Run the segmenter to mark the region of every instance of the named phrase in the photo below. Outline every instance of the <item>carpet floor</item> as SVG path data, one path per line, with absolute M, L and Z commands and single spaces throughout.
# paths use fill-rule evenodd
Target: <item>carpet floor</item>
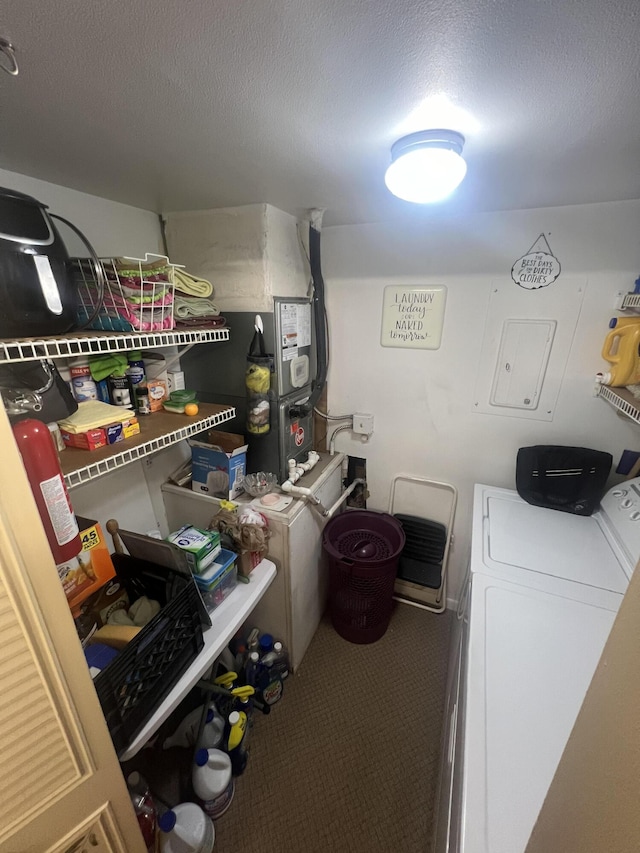
M 255 713 L 247 771 L 238 779 L 232 808 L 216 823 L 215 853 L 392 853 L 425 853 L 430 850 L 434 800 L 439 760 L 451 614 L 435 615 L 407 605 L 396 604 L 389 629 L 381 640 L 371 645 L 354 645 L 340 638 L 326 617 L 318 629 L 296 675 L 287 679 L 283 698 L 268 717 Z

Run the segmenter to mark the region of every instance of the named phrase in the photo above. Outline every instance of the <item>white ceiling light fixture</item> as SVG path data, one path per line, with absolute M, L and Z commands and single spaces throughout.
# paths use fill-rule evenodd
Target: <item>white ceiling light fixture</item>
M 438 202 L 448 197 L 459 185 L 465 176 L 467 169 L 466 163 L 461 155 L 465 141 L 463 136 L 456 131 L 441 129 L 434 129 L 413 133 L 398 140 L 391 148 L 392 162 L 385 175 L 386 186 L 396 196 L 407 201 L 421 204 Z

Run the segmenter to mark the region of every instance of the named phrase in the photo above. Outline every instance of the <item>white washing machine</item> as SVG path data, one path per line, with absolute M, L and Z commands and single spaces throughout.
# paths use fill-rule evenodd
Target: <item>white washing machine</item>
M 470 571 L 452 648 L 441 773 L 436 818 L 435 853 L 520 853 L 524 851 L 640 553 L 640 478 L 608 491 L 598 511 L 588 518 L 529 505 L 513 491 L 481 485 L 475 486 Z

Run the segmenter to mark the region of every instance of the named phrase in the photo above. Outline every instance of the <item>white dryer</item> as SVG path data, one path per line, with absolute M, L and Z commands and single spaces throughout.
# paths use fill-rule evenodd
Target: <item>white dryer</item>
M 456 629 L 449 680 L 443 756 L 436 819 L 435 853 L 523 853 L 581 705 L 640 552 L 640 478 L 608 491 L 598 512 L 586 518 L 527 504 L 513 491 L 481 485 L 475 486 L 470 574 Z

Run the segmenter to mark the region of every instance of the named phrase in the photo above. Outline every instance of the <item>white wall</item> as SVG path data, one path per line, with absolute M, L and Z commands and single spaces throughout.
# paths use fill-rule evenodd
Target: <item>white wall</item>
M 85 233 L 99 256 L 105 257 L 126 255 L 131 257 L 144 252 L 161 253 L 161 234 L 157 214 L 40 180 L 0 169 L 0 185 L 31 195 L 49 206 L 52 213 L 59 214 L 70 221 Z
M 0 170 L 0 185 L 26 193 L 49 205 L 52 213 L 56 213 L 69 220 L 84 232 L 99 256 L 134 256 L 162 252 L 161 233 L 157 214 L 80 192 L 23 175 Z M 100 520 L 103 526 L 108 518 L 116 517 L 123 527 L 143 532 L 157 528 L 163 519 L 150 496 L 145 475 L 149 473 L 142 463 L 134 463 L 92 483 L 73 489 L 70 495 L 76 514 Z M 64 453 L 73 453 L 71 448 Z
M 640 449 L 640 428 L 619 417 L 607 403 L 593 397 L 594 374 L 604 366 L 600 353 L 617 292 L 631 290 L 640 270 L 640 201 L 487 214 L 438 222 L 408 219 L 395 223 L 332 227 L 323 230 L 323 266 L 326 282 L 330 332 L 329 404 L 331 413 L 364 412 L 375 415 L 375 434 L 364 445 L 343 431 L 336 440 L 337 449 L 366 459 L 371 509 L 388 509 L 390 482 L 394 474 L 411 473 L 452 483 L 460 490 L 448 595 L 456 597 L 468 556 L 473 483 L 479 482 L 515 488 L 515 457 L 519 446 L 541 443 L 587 446 L 614 454 L 614 468 L 623 449 Z M 552 422 L 474 413 L 473 395 L 491 284 L 510 285 L 526 299 L 533 295 L 510 282 L 511 266 L 544 231 L 563 270 L 554 287 L 562 287 L 563 281 L 584 280 L 586 291 Z M 445 284 L 448 290 L 442 345 L 437 351 L 380 347 L 380 331 L 383 290 L 387 284 Z
M 307 296 L 309 276 L 308 267 L 299 239 L 297 221 L 294 217 L 267 204 L 254 204 L 220 209 L 169 213 L 165 215 L 167 241 L 172 260 L 176 263 L 185 265 L 188 270 L 211 281 L 214 287 L 214 300 L 222 312 L 273 312 L 273 296 Z

